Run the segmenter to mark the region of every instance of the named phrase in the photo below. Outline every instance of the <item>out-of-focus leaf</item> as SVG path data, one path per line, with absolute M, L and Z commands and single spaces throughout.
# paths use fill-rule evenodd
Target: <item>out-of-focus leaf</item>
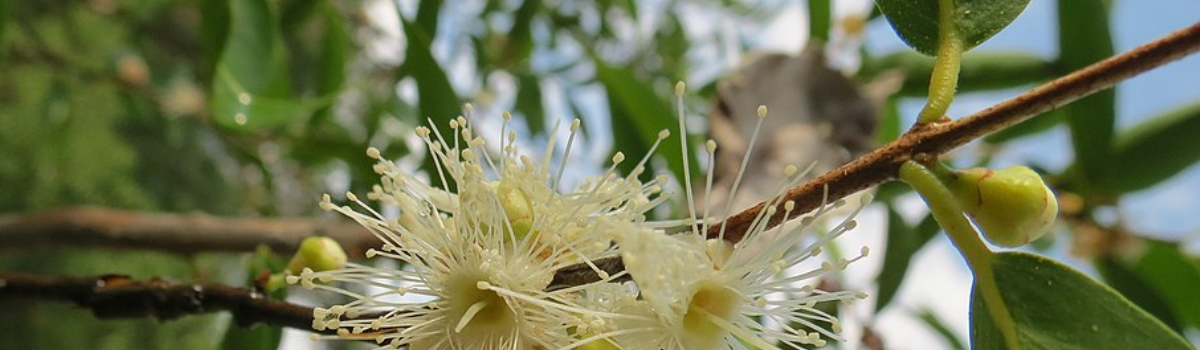
M 1024 137 L 1040 133 L 1051 129 L 1062 121 L 1063 117 L 1063 113 L 1061 109 L 1056 109 L 1037 116 L 987 136 L 984 139 L 985 143 L 998 144 Z
M 1186 256 L 1179 251 L 1179 247 L 1173 244 L 1153 241 L 1147 241 L 1147 250 L 1135 266 L 1136 272 L 1150 283 L 1166 300 L 1171 309 L 1179 318 L 1193 326 L 1200 326 L 1200 298 L 1196 298 L 1200 293 L 1200 262 L 1194 258 Z
M 671 171 L 677 179 L 685 179 L 685 174 L 682 160 L 678 155 L 682 154 L 680 144 L 676 137 L 688 137 L 688 135 L 677 135 L 678 123 L 670 106 L 650 87 L 652 85 L 637 78 L 631 70 L 611 67 L 599 59 L 594 60 L 597 78 L 604 84 L 610 100 L 617 102 L 609 104 L 617 108 L 611 109 L 614 134 L 629 133 L 637 135 L 640 147 L 636 150 L 628 148 L 633 145 L 617 143 L 617 150 L 626 150 L 629 155 L 641 154 L 658 138 L 659 132 L 665 129 L 672 130 L 673 137 L 663 141 L 656 152 L 664 156 Z M 693 154 L 688 151 L 689 163 L 694 168 L 697 164 Z M 695 169 L 691 169 L 691 174 L 699 174 Z M 629 164 L 630 167 L 637 164 Z
M 264 0 L 239 1 L 230 2 L 229 11 L 231 20 L 226 43 L 216 67 L 215 77 L 212 83 L 211 109 L 212 117 L 218 124 L 231 130 L 242 131 L 253 131 L 277 126 L 286 123 L 292 118 L 307 115 L 330 103 L 331 98 L 306 101 L 297 101 L 291 98 L 285 58 L 272 7 Z
M 928 215 L 915 227 L 909 227 L 889 202 L 888 209 L 888 236 L 884 253 L 884 261 L 877 282 L 879 286 L 875 308 L 877 312 L 886 307 L 892 300 L 900 288 L 905 278 L 908 267 L 914 254 L 928 243 L 938 231 L 938 226 L 932 215 Z
M 420 0 L 415 20 L 415 24 L 420 28 L 422 32 L 427 34 L 427 37 L 432 36 L 431 33 L 436 33 L 438 27 L 439 13 L 443 3 L 443 0 L 426 0 L 421 2 Z
M 410 21 L 402 20 L 404 31 L 408 41 L 404 66 L 400 71 L 404 74 L 410 74 L 416 81 L 418 93 L 418 108 L 422 118 L 429 118 L 441 128 L 461 113 L 461 102 L 442 67 L 434 57 L 431 50 L 432 42 L 431 32 L 426 32 L 424 27 Z
M 315 100 L 297 101 L 290 99 L 274 98 L 252 94 L 238 83 L 234 75 L 227 70 L 225 66 L 218 66 L 218 71 L 214 82 L 212 111 L 214 119 L 222 126 L 231 130 L 242 131 L 254 131 L 278 126 L 287 122 L 292 118 L 311 114 L 321 108 L 328 106 L 332 102 L 332 97 L 327 97 Z
M 928 55 L 936 55 L 938 47 L 938 15 L 939 9 L 938 0 L 880 0 L 875 2 L 893 28 L 904 42 L 918 51 Z M 982 43 L 1003 29 L 1023 12 L 1029 0 L 955 0 L 955 26 L 964 42 L 964 52 Z
M 225 45 L 230 25 L 230 10 L 228 0 L 199 0 L 199 6 L 201 18 L 200 36 L 199 40 L 203 51 L 204 72 L 206 79 L 215 76 L 217 62 Z
M 524 116 L 524 119 L 530 131 L 535 134 L 545 133 L 545 114 L 540 84 L 537 76 L 530 74 L 522 74 L 519 78 L 519 88 L 516 99 L 516 112 Z
M 884 104 L 879 127 L 876 131 L 875 138 L 879 144 L 886 144 L 898 138 L 902 132 L 901 125 L 901 118 L 898 106 L 898 98 L 894 97 L 889 97 Z
M 1005 252 L 994 255 L 992 267 L 1002 298 L 1013 319 L 1022 350 L 1123 350 L 1128 349 L 1189 350 L 1194 349 L 1188 342 L 1150 315 L 1108 287 L 1079 272 L 1048 258 L 1020 252 Z M 1001 334 L 976 285 L 972 290 L 971 305 L 972 350 L 1008 350 Z
M 1145 121 L 1118 136 L 1113 154 L 1109 158 L 1103 159 L 1102 168 L 1109 170 L 1091 175 L 1093 181 L 1092 189 L 1105 193 L 1122 193 L 1140 190 L 1157 184 L 1177 174 L 1200 160 L 1200 147 L 1197 147 L 1195 137 L 1200 134 L 1200 104 L 1192 104 Z
M 1168 327 L 1176 331 L 1180 330 L 1180 322 L 1171 311 L 1163 297 L 1143 278 L 1130 268 L 1111 256 L 1102 256 L 1095 261 L 1096 267 L 1107 284 L 1135 304 L 1162 322 Z
M 509 32 L 508 37 L 508 43 L 504 48 L 505 53 L 504 57 L 509 67 L 517 67 L 528 59 L 534 46 L 532 32 L 532 21 L 535 15 L 541 7 L 542 0 L 523 0 L 521 5 L 515 12 L 513 26 Z
M 956 350 L 966 350 L 965 346 L 960 338 L 939 318 L 929 310 L 922 310 L 918 312 L 918 318 L 946 341 L 947 345 Z
M 1053 78 L 1055 73 L 1054 63 L 1035 55 L 1023 52 L 987 51 L 966 53 L 962 59 L 958 87 L 959 93 L 1002 89 L 1037 83 Z M 907 51 L 900 51 L 869 61 L 864 69 L 868 75 L 893 69 L 901 70 L 907 76 L 899 94 L 905 96 L 926 96 L 929 92 L 929 77 L 932 73 L 934 65 L 934 58 Z
M 1075 175 L 1079 176 L 1084 190 L 1098 177 L 1111 170 L 1104 167 L 1112 153 L 1115 117 L 1115 90 L 1106 89 L 1072 103 L 1061 109 L 1071 131 L 1071 138 L 1077 167 Z M 1058 0 L 1059 66 L 1062 71 L 1074 71 L 1113 55 L 1114 50 L 1109 27 L 1108 1 Z
M 659 27 L 655 34 L 655 50 L 662 62 L 661 73 L 675 80 L 681 80 L 685 79 L 688 72 L 688 60 L 684 58 L 687 57 L 690 46 L 690 42 L 684 29 L 680 18 L 676 16 L 670 16 L 664 19 L 668 23 Z
M 822 42 L 829 42 L 829 35 L 832 25 L 831 21 L 832 13 L 832 9 L 831 0 L 808 0 L 809 26 L 809 30 L 810 38 L 814 39 L 818 39 Z

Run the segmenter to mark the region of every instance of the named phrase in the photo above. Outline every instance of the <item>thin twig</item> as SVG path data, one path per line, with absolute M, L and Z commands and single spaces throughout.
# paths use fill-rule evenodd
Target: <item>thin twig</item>
M 225 311 L 229 311 L 239 326 L 244 327 L 259 323 L 269 325 L 311 330 L 313 308 L 272 299 L 254 290 L 210 283 L 188 284 L 175 282 L 162 279 L 134 280 L 127 276 L 113 275 L 90 277 L 46 277 L 15 273 L 0 273 L 0 300 L 11 298 L 32 298 L 68 301 L 90 310 L 98 318 L 104 319 L 153 317 L 162 320 L 169 320 L 188 315 Z
M 82 207 L 56 210 L 25 215 L 0 215 L 0 249 L 25 249 L 32 246 L 95 246 L 162 250 L 186 254 L 217 251 L 236 252 L 251 252 L 263 243 L 277 252 L 288 253 L 295 251 L 304 238 L 312 236 L 328 236 L 339 242 L 350 256 L 361 257 L 366 249 L 379 246 L 379 241 L 361 226 L 348 221 L 307 219 L 223 218 L 200 213 L 183 214 L 141 213 L 99 208 Z
M 789 220 L 822 206 L 823 190 L 828 187 L 830 201 L 838 200 L 870 187 L 896 178 L 900 167 L 903 163 L 918 154 L 942 154 L 966 143 L 1112 86 L 1124 80 L 1194 53 L 1200 49 L 1200 22 L 1164 37 L 1042 85 L 1025 93 L 967 117 L 952 122 L 918 125 L 895 141 L 805 184 L 789 190 L 785 197 L 796 204 Z M 765 204 L 761 203 L 729 218 L 725 238 L 732 242 L 740 241 Z M 776 226 L 785 220 L 786 211 L 778 210 L 768 223 L 768 227 Z M 718 237 L 720 225 L 713 225 L 707 233 L 710 238 Z

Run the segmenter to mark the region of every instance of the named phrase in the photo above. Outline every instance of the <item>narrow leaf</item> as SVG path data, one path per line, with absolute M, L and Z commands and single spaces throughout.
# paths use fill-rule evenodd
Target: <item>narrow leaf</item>
M 1001 51 L 983 51 L 967 53 L 963 56 L 960 67 L 958 93 L 1003 89 L 1038 83 L 1053 78 L 1055 74 L 1054 63 L 1030 53 Z M 934 58 L 907 51 L 902 51 L 883 56 L 868 62 L 867 74 L 874 74 L 888 70 L 897 69 L 905 73 L 906 79 L 898 94 L 905 96 L 924 96 L 928 94 L 930 80 L 925 78 L 931 75 L 934 67 Z
M 831 0 L 808 0 L 809 26 L 809 30 L 810 38 L 814 39 L 818 39 L 822 42 L 828 42 L 832 25 L 831 21 L 832 13 L 832 7 Z
M 516 99 L 516 112 L 523 116 L 528 128 L 533 134 L 545 133 L 545 114 L 540 84 L 537 76 L 530 74 L 522 74 L 519 78 L 519 88 Z
M 1200 325 L 1200 292 L 1200 263 L 1193 257 L 1188 257 L 1181 253 L 1177 245 L 1153 241 L 1147 241 L 1147 250 L 1135 267 L 1136 272 L 1156 288 L 1159 294 L 1163 296 L 1174 313 L 1184 321 L 1195 327 Z
M 1110 169 L 1104 167 L 1112 152 L 1115 117 L 1115 93 L 1113 89 L 1106 89 L 1065 106 L 1062 110 L 1071 131 L 1071 138 L 1077 164 L 1077 174 L 1082 182 L 1082 187 L 1086 189 L 1093 179 L 1101 176 Z M 1074 71 L 1113 55 L 1114 49 L 1109 27 L 1108 1 L 1058 0 L 1059 66 L 1064 71 Z
M 605 85 L 609 100 L 614 102 L 612 111 L 614 120 L 619 118 L 630 121 L 632 129 L 619 129 L 614 121 L 614 134 L 623 133 L 628 130 L 638 136 L 640 143 L 647 146 L 656 140 L 660 131 L 666 129 L 672 131 L 672 137 L 663 141 L 657 152 L 664 155 L 670 169 L 677 179 L 683 179 L 685 174 L 682 160 L 678 155 L 682 154 L 678 137 L 687 137 L 687 135 L 677 135 L 678 121 L 674 116 L 673 110 L 667 102 L 659 97 L 650 86 L 652 85 L 637 78 L 631 69 L 622 69 L 611 67 L 597 58 L 595 62 L 597 78 Z M 688 152 L 689 162 L 693 167 L 697 164 L 692 153 Z M 625 148 L 625 144 L 617 144 L 621 148 Z M 693 169 L 693 174 L 698 173 Z
M 888 236 L 885 249 L 883 266 L 877 279 L 878 283 L 877 301 L 875 307 L 877 312 L 888 306 L 902 285 L 912 258 L 915 253 L 927 244 L 938 230 L 937 224 L 931 215 L 927 215 L 916 227 L 909 227 L 889 202 L 888 209 Z
M 1200 147 L 1196 146 L 1195 136 L 1200 134 L 1200 103 L 1195 103 L 1150 119 L 1119 135 L 1113 155 L 1104 160 L 1103 168 L 1111 170 L 1095 174 L 1095 189 L 1107 193 L 1122 193 L 1140 190 L 1152 186 L 1170 178 L 1188 168 L 1200 160 Z

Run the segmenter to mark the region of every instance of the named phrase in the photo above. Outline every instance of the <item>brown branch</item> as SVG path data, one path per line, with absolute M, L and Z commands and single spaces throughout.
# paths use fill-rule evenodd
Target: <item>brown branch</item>
M 966 143 L 1112 86 L 1119 82 L 1196 52 L 1200 47 L 1200 22 L 1156 40 L 1047 83 L 1025 93 L 967 117 L 952 122 L 918 125 L 895 141 L 805 184 L 789 190 L 785 198 L 796 203 L 789 220 L 822 206 L 822 197 L 826 188 L 831 202 L 876 185 L 896 178 L 900 165 L 918 154 L 942 154 Z M 766 203 L 761 203 L 729 218 L 725 238 L 733 242 L 740 241 Z M 782 209 L 771 218 L 768 227 L 775 227 L 786 219 Z M 713 225 L 707 233 L 710 238 L 718 237 L 721 225 Z
M 229 311 L 239 326 L 245 327 L 258 323 L 307 330 L 311 331 L 313 308 L 272 299 L 254 290 L 210 283 L 188 284 L 159 279 L 136 281 L 127 276 L 113 275 L 90 277 L 45 277 L 14 273 L 0 273 L 0 300 L 11 298 L 34 298 L 67 301 L 91 310 L 96 317 L 102 319 L 154 317 L 161 320 L 169 320 L 188 315 L 225 311 Z
M 379 245 L 379 241 L 365 229 L 353 222 L 345 221 L 306 219 L 222 218 L 204 214 L 156 214 L 83 207 L 62 209 L 25 215 L 0 215 L 0 249 L 22 249 L 32 246 L 96 246 L 163 250 L 185 254 L 214 251 L 243 252 L 253 251 L 262 243 L 278 252 L 287 253 L 295 251 L 304 238 L 317 235 L 330 237 L 338 241 L 351 256 L 360 257 L 368 249 Z

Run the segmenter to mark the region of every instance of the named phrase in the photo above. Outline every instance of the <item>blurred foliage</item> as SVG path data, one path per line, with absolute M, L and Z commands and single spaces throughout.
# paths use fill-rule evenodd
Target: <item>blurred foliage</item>
M 461 103 L 472 101 L 477 112 L 490 117 L 511 109 L 524 136 L 545 140 L 557 124 L 560 139 L 572 118 L 605 119 L 613 131 L 613 151 L 637 157 L 646 152 L 662 128 L 675 128 L 672 83 L 688 79 L 688 114 L 706 114 L 717 78 L 733 65 L 712 57 L 738 57 L 757 43 L 753 38 L 698 30 L 673 9 L 682 6 L 749 27 L 771 18 L 778 4 L 752 5 L 729 1 L 704 2 L 609 0 L 416 1 L 192 0 L 177 1 L 52 0 L 46 1 L 0 1 L 0 213 L 21 213 L 74 205 L 95 205 L 149 211 L 199 211 L 232 216 L 313 216 L 320 192 L 365 191 L 377 180 L 362 150 L 371 145 L 410 167 L 427 162 L 418 143 L 407 142 L 412 128 L 431 119 L 437 126 L 464 112 Z M 1116 129 L 1115 93 L 1109 90 L 988 137 L 990 149 L 1067 124 L 1076 156 L 1075 165 L 1045 170 L 1065 196 L 1079 201 L 1063 209 L 1068 233 L 1116 236 L 1126 228 L 1099 217 L 1123 196 L 1158 185 L 1200 160 L 1198 149 L 1188 143 L 1200 124 L 1196 106 L 1177 106 L 1128 130 Z M 166 322 L 150 320 L 98 321 L 64 304 L 1 302 L 0 327 L 20 337 L 0 337 L 0 349 L 124 348 L 270 348 L 278 342 L 278 331 L 227 331 L 227 315 L 210 315 Z M 1181 333 L 1200 324 L 1200 261 L 1180 251 L 1177 242 L 1149 241 L 1135 234 L 1085 248 L 1107 283 Z M 1038 84 L 1114 54 L 1108 16 L 1111 1 L 1059 0 L 1059 57 L 983 49 L 963 57 L 961 93 L 990 92 Z M 0 253 L 0 269 L 75 275 L 111 273 L 244 283 L 259 265 L 226 256 L 183 257 L 158 253 L 63 249 Z M 926 93 L 932 60 L 910 51 L 877 52 L 861 49 L 861 69 L 847 68 L 865 86 L 895 72 L 907 77 L 897 90 L 880 97 L 884 113 L 876 140 L 891 141 L 904 130 L 899 102 Z M 890 222 L 876 310 L 884 313 L 907 279 L 909 262 L 937 233 L 931 219 L 905 223 L 896 204 L 908 191 L 892 183 L 878 190 Z M 833 46 L 862 30 L 837 27 L 852 22 L 834 18 L 830 0 L 807 1 L 814 14 L 808 31 Z M 666 162 L 651 162 L 649 172 L 684 173 L 678 157 L 665 157 Z M 922 320 L 953 343 L 940 321 L 925 313 Z M 679 143 L 666 142 L 657 152 L 679 155 Z M 993 25 L 975 28 L 982 37 L 996 33 Z M 585 123 L 583 137 L 598 137 L 596 133 Z M 886 21 L 877 10 L 866 21 Z

